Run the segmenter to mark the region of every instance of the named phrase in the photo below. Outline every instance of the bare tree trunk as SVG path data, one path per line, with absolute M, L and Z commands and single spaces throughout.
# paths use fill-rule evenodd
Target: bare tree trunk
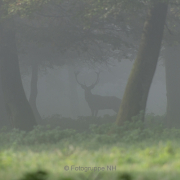
M 32 66 L 31 64 L 32 70 L 31 84 L 31 88 L 29 102 L 30 104 L 34 114 L 37 122 L 39 123 L 37 124 L 41 124 L 42 123 L 42 119 L 39 113 L 36 105 L 36 101 L 38 92 L 37 86 L 38 80 L 38 64 L 36 62 L 32 62 Z
M 2 85 L 4 96 L 5 103 L 7 108 L 8 109 L 13 122 L 15 128 L 17 128 L 21 130 L 32 130 L 33 128 L 36 124 L 35 118 L 29 103 L 25 95 L 25 93 L 22 84 L 19 67 L 18 56 L 16 46 L 15 31 L 14 22 L 12 18 L 11 18 L 4 20 L 0 25 L 0 69 Z
M 140 45 L 138 53 L 132 70 L 129 78 L 120 108 L 117 118 L 117 124 L 120 125 L 127 121 L 131 121 L 133 116 L 137 116 L 142 110 L 143 114 L 142 117 L 139 119 L 144 120 L 144 116 L 148 94 L 156 68 L 162 41 L 163 33 L 167 12 L 168 4 L 166 3 L 156 1 L 152 0 L 144 26 Z
M 79 115 L 79 102 L 77 90 L 77 84 L 75 78 L 73 67 L 70 65 L 68 65 L 69 82 L 70 94 L 70 100 L 71 114 L 72 118 L 77 118 Z
M 167 99 L 167 105 L 166 118 L 167 126 L 170 127 L 176 127 L 180 126 L 180 52 L 180 47 L 178 46 L 174 47 L 170 47 L 166 48 L 165 60 L 166 76 L 166 81 Z

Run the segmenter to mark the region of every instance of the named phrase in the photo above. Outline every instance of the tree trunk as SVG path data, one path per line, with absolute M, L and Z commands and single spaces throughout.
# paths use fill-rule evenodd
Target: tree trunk
M 25 95 L 25 93 L 22 84 L 19 67 L 18 56 L 16 46 L 15 31 L 14 22 L 12 18 L 11 18 L 4 20 L 0 25 L 0 69 L 2 85 L 4 96 L 5 103 L 10 115 L 13 122 L 15 128 L 17 128 L 21 130 L 32 130 L 33 128 L 36 124 L 35 118 L 29 103 Z
M 1 77 L 0 79 L 0 128 L 3 128 L 1 127 L 10 125 L 10 122 L 8 122 L 7 112 L 6 112 L 4 100 L 2 88 L 1 81 Z
M 32 62 L 32 71 L 31 84 L 31 88 L 29 102 L 33 111 L 34 114 L 37 122 L 39 123 L 37 124 L 41 124 L 42 123 L 42 119 L 39 113 L 36 105 L 36 101 L 38 92 L 37 86 L 38 78 L 38 64 L 36 62 Z
M 167 105 L 166 118 L 167 126 L 170 127 L 176 127 L 180 126 L 180 57 L 180 47 L 178 46 L 174 47 L 170 47 L 166 48 L 165 60 L 166 76 L 166 81 L 167 99 Z
M 144 26 L 140 45 L 138 53 L 132 70 L 129 78 L 120 108 L 117 118 L 117 124 L 122 125 L 126 121 L 131 121 L 133 117 L 138 115 L 142 110 L 143 114 L 138 120 L 144 120 L 144 114 L 145 112 L 147 99 L 151 83 L 155 72 L 158 59 L 160 51 L 163 34 L 164 27 L 167 13 L 167 7 L 168 7 L 167 3 L 158 2 L 154 0 L 152 0 Z
M 77 84 L 75 79 L 74 70 L 72 66 L 70 65 L 68 65 L 69 82 L 70 94 L 70 98 L 69 96 L 70 100 L 71 114 L 72 119 L 73 118 L 77 118 L 79 115 L 79 103 L 77 89 Z

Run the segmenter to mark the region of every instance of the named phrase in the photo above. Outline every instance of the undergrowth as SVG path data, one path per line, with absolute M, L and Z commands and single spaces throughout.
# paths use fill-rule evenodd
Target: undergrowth
M 0 142 L 1 146 L 24 145 L 48 144 L 52 144 L 60 142 L 63 140 L 66 140 L 70 142 L 74 142 L 79 143 L 77 142 L 91 141 L 99 143 L 106 143 L 110 144 L 120 142 L 136 142 L 144 140 L 146 141 L 163 140 L 171 140 L 180 139 L 180 129 L 173 128 L 169 129 L 164 127 L 163 124 L 162 117 L 149 114 L 145 122 L 138 121 L 135 117 L 132 122 L 125 122 L 123 126 L 118 126 L 112 121 L 116 117 L 106 115 L 104 118 L 100 117 L 96 118 L 84 117 L 84 121 L 82 117 L 81 117 L 72 123 L 76 123 L 76 126 L 81 127 L 81 124 L 86 123 L 89 125 L 83 129 L 78 131 L 75 127 L 64 129 L 62 128 L 61 124 L 58 126 L 53 126 L 56 123 L 52 122 L 53 125 L 48 124 L 42 126 L 38 125 L 32 131 L 28 132 L 21 131 L 17 129 L 10 131 L 5 128 L 1 129 L 0 134 Z M 59 122 L 65 121 L 67 124 L 68 120 L 66 119 L 59 117 Z M 103 119 L 105 123 L 103 125 Z M 69 123 L 74 120 L 70 119 L 71 121 Z M 58 121 L 58 119 L 55 120 Z

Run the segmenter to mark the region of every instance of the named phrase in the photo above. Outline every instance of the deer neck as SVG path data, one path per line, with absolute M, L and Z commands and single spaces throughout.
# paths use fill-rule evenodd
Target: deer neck
M 90 99 L 88 98 L 91 98 L 93 94 L 92 94 L 90 90 L 89 91 L 85 91 L 85 99 L 88 100 Z

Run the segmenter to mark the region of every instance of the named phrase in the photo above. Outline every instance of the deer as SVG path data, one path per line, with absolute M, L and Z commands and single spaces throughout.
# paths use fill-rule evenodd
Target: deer
M 121 103 L 121 99 L 118 98 L 114 96 L 104 96 L 93 94 L 92 94 L 91 90 L 98 84 L 99 80 L 99 78 L 100 72 L 96 72 L 97 76 L 97 77 L 96 81 L 89 86 L 88 87 L 85 83 L 83 84 L 78 81 L 78 77 L 79 72 L 75 72 L 75 76 L 77 83 L 82 87 L 80 88 L 84 89 L 85 95 L 85 99 L 88 104 L 88 105 L 91 110 L 92 116 L 93 116 L 97 117 L 98 111 L 101 110 L 109 109 L 114 110 L 117 114 Z

